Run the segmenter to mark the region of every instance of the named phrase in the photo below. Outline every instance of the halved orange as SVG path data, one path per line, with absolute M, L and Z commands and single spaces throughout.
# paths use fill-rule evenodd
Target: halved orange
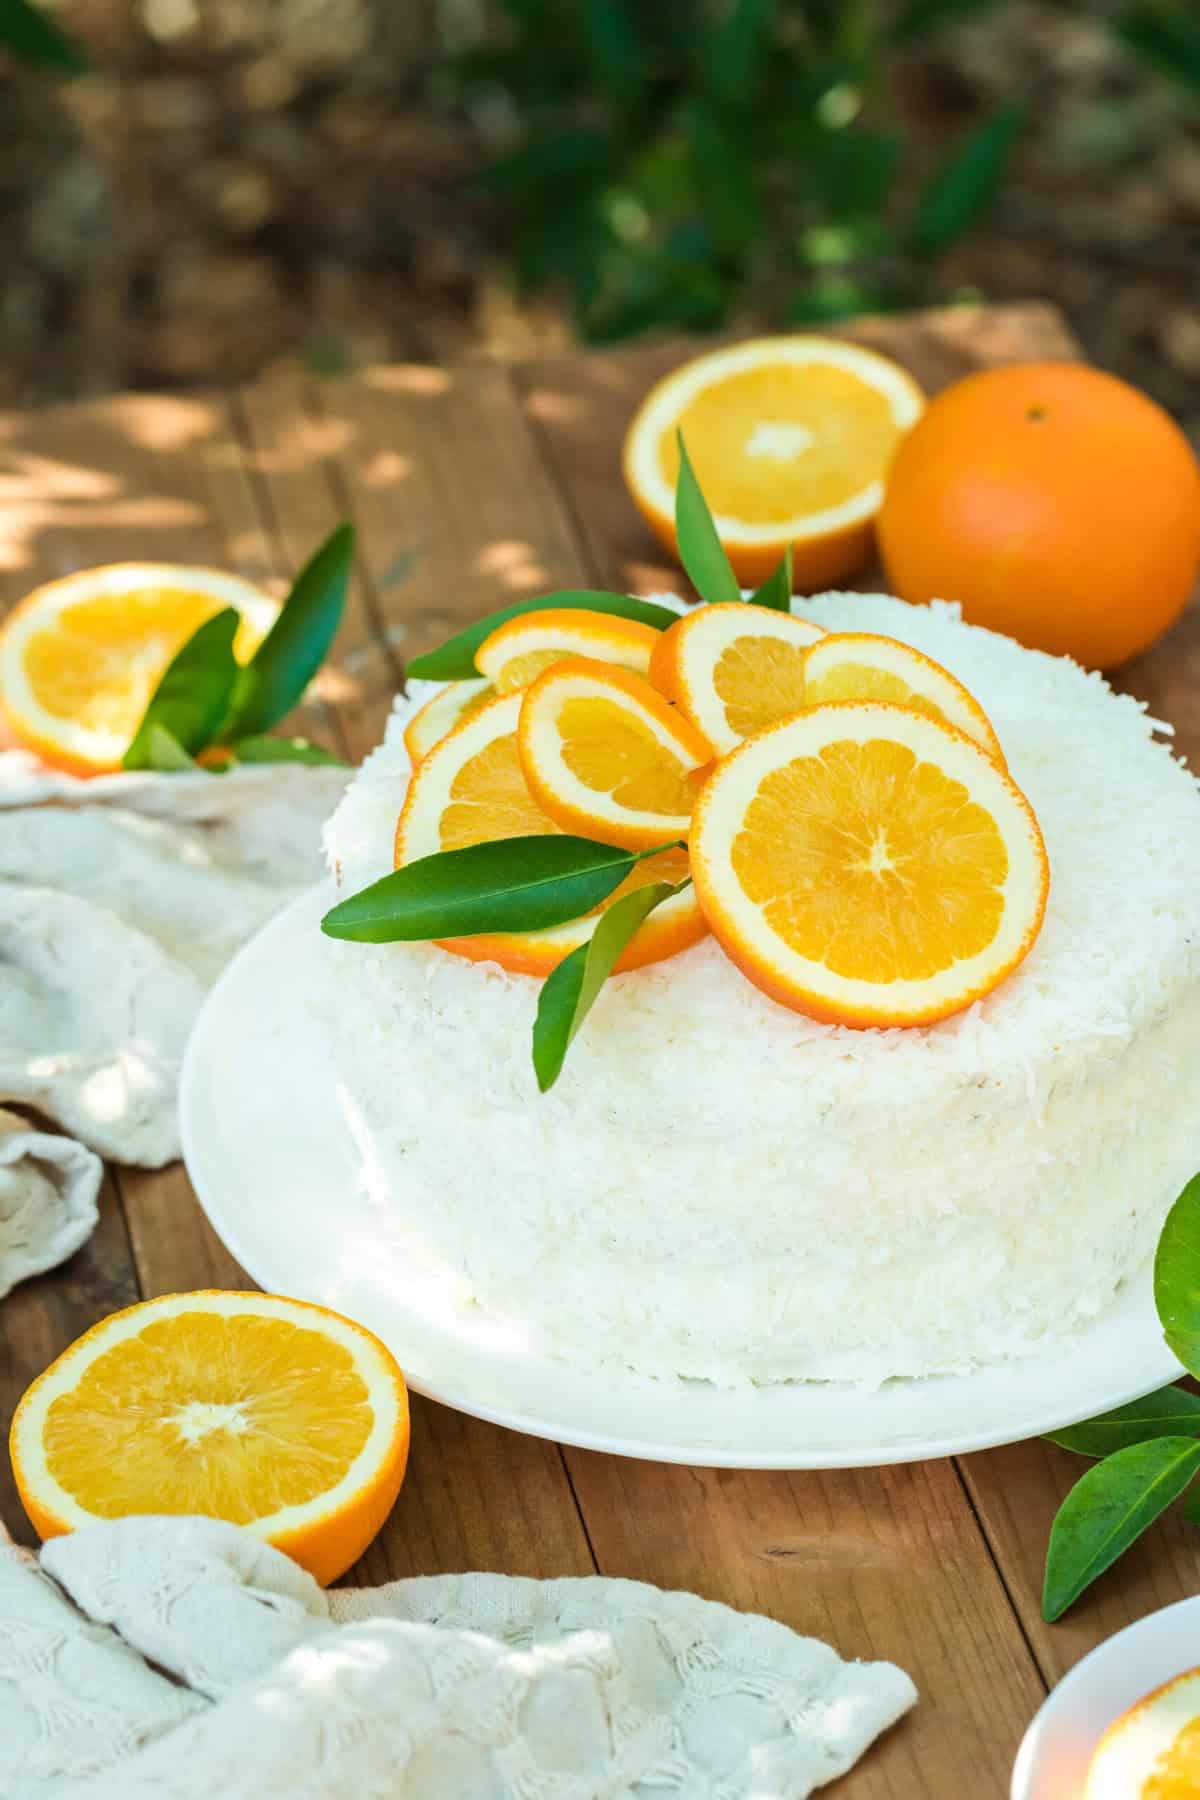
M 696 726 L 719 754 L 725 754 L 751 734 L 803 709 L 805 652 L 826 635 L 821 627 L 807 620 L 760 606 L 735 601 L 698 607 L 662 633 L 651 660 L 650 680 Z
M 1200 1792 L 1200 1669 L 1193 1669 L 1151 1692 L 1109 1727 L 1092 1757 L 1082 1800 L 1194 1800 Z
M 883 701 L 905 706 L 955 726 L 978 743 L 1004 767 L 1003 752 L 991 722 L 977 700 L 960 681 L 932 659 L 899 640 L 868 633 L 830 633 L 808 651 L 804 663 L 805 705 L 810 706 L 842 701 Z
M 700 792 L 689 848 L 697 893 L 714 934 L 748 979 L 782 1004 L 821 1020 L 857 1027 L 929 1024 L 961 1010 L 997 986 L 1027 955 L 1040 929 L 1047 897 L 1048 867 L 1041 833 L 1029 802 L 994 759 L 958 729 L 910 709 L 875 702 L 822 705 L 754 735 L 717 765 Z
M 394 863 L 397 868 L 424 856 L 498 838 L 557 833 L 561 827 L 548 816 L 528 789 L 518 748 L 518 727 L 523 695 L 518 692 L 496 697 L 460 723 L 430 751 L 414 773 L 397 828 Z M 678 884 L 689 873 L 685 852 L 669 851 L 639 862 L 619 888 L 600 908 L 580 919 L 534 932 L 485 934 L 440 940 L 443 948 L 475 961 L 494 961 L 510 971 L 544 977 L 563 957 L 589 939 L 601 912 L 633 887 L 666 879 Z M 665 959 L 701 940 L 708 930 L 692 887 L 660 904 L 636 931 L 615 967 L 620 972 Z
M 549 667 L 526 691 L 520 711 L 520 759 L 531 794 L 562 829 L 612 844 L 643 850 L 687 834 L 697 791 L 696 777 L 712 762 L 712 747 L 697 729 L 642 677 L 624 669 L 576 657 Z
M 246 661 L 278 616 L 279 603 L 249 582 L 217 569 L 127 562 L 85 570 L 37 588 L 13 610 L 0 633 L 0 705 L 15 737 L 50 763 L 81 775 L 117 770 L 167 664 L 201 623 L 226 606 L 235 607 L 244 620 L 234 643 L 239 660 Z
M 77 1340 L 26 1390 L 13 1419 L 9 1448 L 19 1495 L 33 1526 L 44 1539 L 95 1521 L 143 1513 L 208 1515 L 240 1524 L 294 1558 L 324 1584 L 353 1564 L 378 1532 L 399 1494 L 408 1457 L 409 1419 L 405 1380 L 391 1352 L 365 1328 L 321 1307 L 260 1293 L 205 1291 L 163 1296 L 110 1315 Z
M 525 688 L 547 667 L 565 657 L 580 655 L 646 673 L 660 632 L 637 621 L 586 609 L 548 608 L 516 616 L 495 629 L 477 649 L 474 663 L 499 693 Z
M 894 448 L 923 410 L 924 394 L 903 368 L 871 350 L 830 338 L 799 335 L 759 339 L 709 352 L 676 369 L 650 391 L 628 430 L 622 466 L 631 495 L 657 537 L 675 553 L 674 494 L 679 464 L 677 434 L 680 430 L 724 548 L 741 584 L 756 587 L 775 567 L 790 542 L 793 553 L 793 578 L 798 588 L 812 590 L 833 584 L 861 568 L 871 550 L 873 521 L 882 503 L 884 479 Z
M 403 742 L 414 767 L 464 716 L 476 710 L 494 696 L 495 691 L 486 679 L 452 681 L 429 699 L 410 719 L 404 730 Z

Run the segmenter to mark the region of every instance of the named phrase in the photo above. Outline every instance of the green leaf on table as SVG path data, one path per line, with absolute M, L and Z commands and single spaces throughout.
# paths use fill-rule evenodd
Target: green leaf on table
M 793 589 L 792 576 L 792 548 L 789 543 L 780 562 L 751 597 L 751 603 L 790 614 Z
M 590 610 L 630 619 L 660 630 L 665 629 L 677 622 L 678 614 L 668 608 L 626 595 L 587 590 L 564 590 L 517 602 L 491 613 L 455 635 L 435 650 L 419 655 L 407 663 L 406 674 L 415 678 L 442 680 L 477 678 L 479 673 L 474 660 L 476 650 L 490 633 L 512 618 L 544 609 Z
M 1113 22 L 1117 35 L 1147 60 L 1156 64 L 1165 73 L 1190 85 L 1200 87 L 1200 22 L 1188 16 L 1188 8 L 1181 6 L 1173 8 L 1154 4 L 1152 0 L 1141 0 Z
M 1193 1375 L 1200 1367 L 1200 1174 L 1190 1180 L 1172 1206 L 1161 1231 L 1154 1261 L 1154 1302 L 1167 1346 Z
M 1000 0 L 908 0 L 908 4 L 901 9 L 890 29 L 889 36 L 893 44 L 906 44 L 914 42 L 939 29 L 966 20 L 972 16 L 995 8 Z
M 24 62 L 51 72 L 69 76 L 86 72 L 90 66 L 89 59 L 80 45 L 65 33 L 41 7 L 29 4 L 27 0 L 0 0 L 0 47 L 5 47 Z
M 229 747 L 235 760 L 243 764 L 294 763 L 317 765 L 347 766 L 344 760 L 325 748 L 299 736 L 254 735 L 234 740 Z
M 1091 1419 L 1046 1435 L 1050 1441 L 1069 1451 L 1091 1457 L 1103 1458 L 1117 1451 L 1157 1437 L 1200 1434 L 1200 1397 L 1178 1386 L 1168 1386 Z
M 265 733 L 294 708 L 326 658 L 343 612 L 354 554 L 355 534 L 351 524 L 340 523 L 300 571 L 276 620 L 249 662 L 240 671 L 230 709 L 221 729 L 222 741 Z
M 558 1078 L 569 1047 L 626 945 L 651 911 L 686 885 L 659 881 L 635 889 L 616 902 L 599 919 L 590 939 L 560 961 L 542 984 L 533 1031 L 532 1055 L 540 1092 L 546 1092 Z
M 929 259 L 939 256 L 989 209 L 999 192 L 1013 145 L 1026 119 L 1025 107 L 1013 101 L 1000 107 L 954 148 L 948 159 L 937 168 L 917 200 L 909 232 L 911 246 L 917 255 Z
M 427 856 L 404 866 L 334 907 L 322 920 L 322 930 L 331 937 L 367 942 L 417 941 L 494 932 L 535 930 L 563 923 L 586 914 L 608 898 L 643 854 L 565 834 L 498 839 Z
M 166 773 L 197 770 L 198 766 L 170 730 L 160 724 L 152 724 L 148 731 L 147 761 L 139 766 Z
M 740 587 L 718 535 L 714 521 L 691 464 L 680 430 L 677 434 L 680 458 L 675 497 L 675 525 L 680 560 L 702 600 L 711 603 L 737 601 L 742 598 Z
M 151 734 L 157 727 L 174 739 L 182 753 L 192 754 L 204 748 L 212 739 L 226 713 L 239 673 L 232 645 L 241 620 L 237 610 L 228 606 L 203 622 L 177 652 L 162 675 L 122 762 L 127 770 L 161 767 L 152 760 Z
M 1055 1622 L 1099 1575 L 1103 1573 L 1185 1489 L 1200 1469 L 1200 1443 L 1189 1437 L 1163 1437 L 1125 1447 L 1091 1467 L 1067 1495 L 1053 1523 L 1047 1553 L 1042 1608 L 1045 1621 Z

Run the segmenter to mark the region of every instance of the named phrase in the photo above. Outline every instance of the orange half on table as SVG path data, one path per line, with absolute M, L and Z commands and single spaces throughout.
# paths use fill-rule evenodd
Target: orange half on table
M 1049 884 L 1045 848 L 1032 808 L 996 761 L 968 736 L 917 711 L 883 703 L 822 705 L 756 734 L 718 764 L 700 792 L 690 839 L 691 868 L 702 908 L 722 947 L 749 979 L 780 1003 L 823 1021 L 857 1027 L 928 1024 L 962 1010 L 995 987 L 1028 953 L 1040 929 Z
M 414 773 L 397 827 L 394 862 L 398 868 L 427 855 L 501 838 L 558 833 L 561 829 L 533 796 L 525 777 L 518 745 L 518 728 L 524 695 L 518 691 L 491 700 L 460 723 L 430 751 Z M 495 933 L 441 940 L 442 948 L 475 961 L 493 961 L 513 972 L 545 977 L 568 953 L 588 941 L 603 910 L 636 886 L 663 880 L 681 883 L 689 873 L 686 852 L 673 850 L 640 861 L 605 904 L 580 919 L 526 933 Z M 615 966 L 618 973 L 665 959 L 701 940 L 709 930 L 690 886 L 658 906 L 639 927 Z M 673 835 L 664 830 L 662 842 Z
M 279 604 L 250 582 L 211 568 L 128 562 L 89 569 L 39 587 L 14 609 L 0 633 L 0 705 L 15 736 L 51 764 L 82 775 L 118 770 L 165 667 L 200 624 L 224 607 L 233 606 L 243 617 L 234 647 L 239 660 L 246 661 L 275 621 Z
M 807 592 L 834 584 L 862 567 L 870 553 L 873 523 L 882 503 L 886 471 L 897 444 L 923 411 L 924 395 L 910 376 L 892 360 L 854 344 L 817 336 L 797 335 L 760 339 L 709 352 L 672 371 L 644 400 L 627 433 L 622 466 L 631 495 L 657 537 L 675 553 L 674 500 L 679 464 L 678 433 L 682 431 L 688 454 L 734 572 L 743 586 L 759 586 L 792 544 L 794 585 Z
M 1200 1669 L 1193 1669 L 1147 1695 L 1109 1727 L 1092 1758 L 1082 1800 L 1194 1800 L 1200 1793 Z
M 319 1306 L 255 1293 L 204 1291 L 158 1297 L 110 1316 L 74 1343 L 28 1388 L 15 1413 L 9 1444 L 18 1491 L 33 1526 L 44 1539 L 92 1522 L 143 1513 L 207 1515 L 240 1524 L 288 1554 L 323 1584 L 336 1579 L 359 1557 L 380 1529 L 399 1493 L 408 1457 L 409 1419 L 405 1381 L 390 1351 L 366 1329 Z

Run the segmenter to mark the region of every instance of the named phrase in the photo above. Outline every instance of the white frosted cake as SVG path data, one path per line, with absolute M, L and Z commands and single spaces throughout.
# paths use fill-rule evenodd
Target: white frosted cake
M 931 1027 L 865 1031 L 820 1024 L 777 1004 L 747 982 L 711 939 L 669 960 L 612 979 L 599 997 L 554 1089 L 539 1095 L 528 1053 L 540 982 L 424 944 L 330 944 L 339 965 L 331 1020 L 340 1073 L 355 1110 L 379 1232 L 418 1274 L 431 1306 L 472 1308 L 538 1353 L 732 1385 L 802 1379 L 879 1380 L 961 1370 L 1028 1352 L 1094 1318 L 1148 1254 L 1169 1203 L 1200 1164 L 1200 805 L 1195 784 L 1134 700 L 1114 694 L 1101 677 L 960 622 L 952 607 L 915 608 L 885 597 L 832 593 L 794 606 L 827 629 L 878 632 L 909 642 L 959 676 L 985 708 L 1044 832 L 1052 876 L 1044 928 L 1022 967 L 968 1011 Z M 344 894 L 387 873 L 409 770 L 402 725 L 431 684 L 415 684 L 327 827 L 327 850 Z

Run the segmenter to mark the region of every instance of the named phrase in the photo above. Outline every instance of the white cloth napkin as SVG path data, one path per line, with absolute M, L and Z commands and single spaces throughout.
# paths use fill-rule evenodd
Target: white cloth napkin
M 600 1578 L 539 1582 L 490 1574 L 402 1580 L 376 1590 L 322 1591 L 302 1570 L 243 1529 L 198 1518 L 134 1518 L 95 1526 L 44 1545 L 39 1563 L 28 1551 L 0 1550 L 0 1795 L 15 1800 L 274 1800 L 619 1800 L 665 1800 L 798 1800 L 844 1772 L 917 1698 L 910 1679 L 890 1664 L 845 1663 L 828 1647 L 762 1617 L 637 1583 Z
M 175 1087 L 187 1035 L 204 994 L 234 951 L 289 899 L 321 876 L 320 828 L 346 782 L 344 769 L 281 764 L 237 768 L 226 774 L 122 774 L 85 781 L 50 770 L 23 751 L 0 753 L 0 1098 L 32 1104 L 103 1156 L 155 1167 L 179 1155 Z
M 24 1119 L 0 1107 L 0 1300 L 21 1280 L 56 1266 L 80 1247 L 95 1226 L 98 1217 L 96 1201 L 102 1176 L 101 1160 L 81 1144 L 63 1136 L 40 1131 Z

